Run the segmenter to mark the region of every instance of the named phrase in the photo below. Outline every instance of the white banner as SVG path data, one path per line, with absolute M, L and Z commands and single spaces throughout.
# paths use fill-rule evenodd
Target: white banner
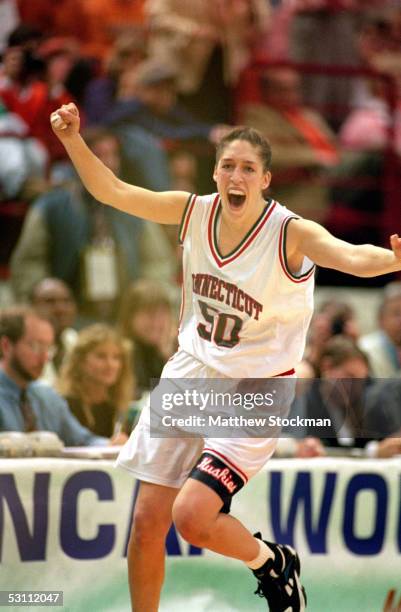
M 401 542 L 400 459 L 384 460 L 313 459 L 309 460 L 274 460 L 234 498 L 232 513 L 254 531 L 262 531 L 264 538 L 294 545 L 300 553 L 302 562 L 302 580 L 308 591 L 308 610 L 315 612 L 380 612 L 388 589 L 401 585 Z M 113 462 L 65 459 L 0 459 L 0 590 L 33 590 L 64 591 L 64 609 L 70 611 L 122 612 L 130 609 L 126 573 L 126 548 L 137 484 L 128 472 L 113 467 Z M 204 611 L 220 612 L 266 610 L 266 603 L 253 595 L 256 585 L 254 578 L 242 564 L 190 546 L 181 540 L 172 528 L 167 541 L 168 563 L 161 612 Z

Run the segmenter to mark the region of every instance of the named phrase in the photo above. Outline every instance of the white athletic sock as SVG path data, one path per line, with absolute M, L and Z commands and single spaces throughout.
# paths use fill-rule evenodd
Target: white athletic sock
M 270 549 L 264 541 L 255 538 L 258 543 L 260 548 L 259 553 L 256 558 L 246 564 L 250 569 L 255 570 L 260 568 L 270 558 L 274 560 L 275 556 L 274 552 Z

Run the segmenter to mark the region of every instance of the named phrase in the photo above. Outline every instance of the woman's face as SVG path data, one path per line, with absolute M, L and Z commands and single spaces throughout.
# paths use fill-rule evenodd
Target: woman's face
M 221 196 L 223 210 L 230 221 L 238 223 L 245 222 L 261 212 L 260 208 L 263 203 L 262 191 L 270 185 L 271 173 L 264 170 L 259 150 L 247 141 L 243 140 L 234 140 L 225 147 L 216 165 L 213 177 L 217 185 L 218 190 Z
M 84 377 L 93 382 L 103 386 L 110 387 L 114 385 L 117 381 L 121 372 L 123 357 L 120 348 L 112 342 L 105 342 L 98 345 L 86 354 L 82 366 L 82 370 Z
M 170 310 L 163 307 L 159 307 L 148 311 L 139 311 L 132 317 L 131 324 L 131 329 L 134 336 L 146 343 L 160 347 L 169 339 L 171 332 L 171 328 L 172 322 Z

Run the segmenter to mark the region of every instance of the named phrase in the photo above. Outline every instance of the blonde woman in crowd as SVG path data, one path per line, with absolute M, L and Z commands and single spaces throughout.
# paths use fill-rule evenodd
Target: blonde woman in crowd
M 131 352 L 128 345 L 113 328 L 102 324 L 94 324 L 84 329 L 79 333 L 77 342 L 64 365 L 61 372 L 59 382 L 59 391 L 66 399 L 72 412 L 79 421 L 89 429 L 99 435 L 111 438 L 112 444 L 123 444 L 127 438 L 126 431 L 128 409 L 134 393 L 134 384 L 131 360 Z

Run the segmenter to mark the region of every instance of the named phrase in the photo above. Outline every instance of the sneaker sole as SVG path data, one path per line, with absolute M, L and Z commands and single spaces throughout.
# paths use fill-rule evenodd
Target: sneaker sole
M 282 547 L 290 553 L 294 560 L 294 575 L 297 587 L 300 603 L 299 612 L 305 612 L 307 603 L 307 598 L 305 589 L 301 583 L 299 579 L 301 572 L 301 566 L 300 559 L 297 553 L 291 546 L 286 545 Z M 285 612 L 293 612 L 292 608 L 288 608 Z

